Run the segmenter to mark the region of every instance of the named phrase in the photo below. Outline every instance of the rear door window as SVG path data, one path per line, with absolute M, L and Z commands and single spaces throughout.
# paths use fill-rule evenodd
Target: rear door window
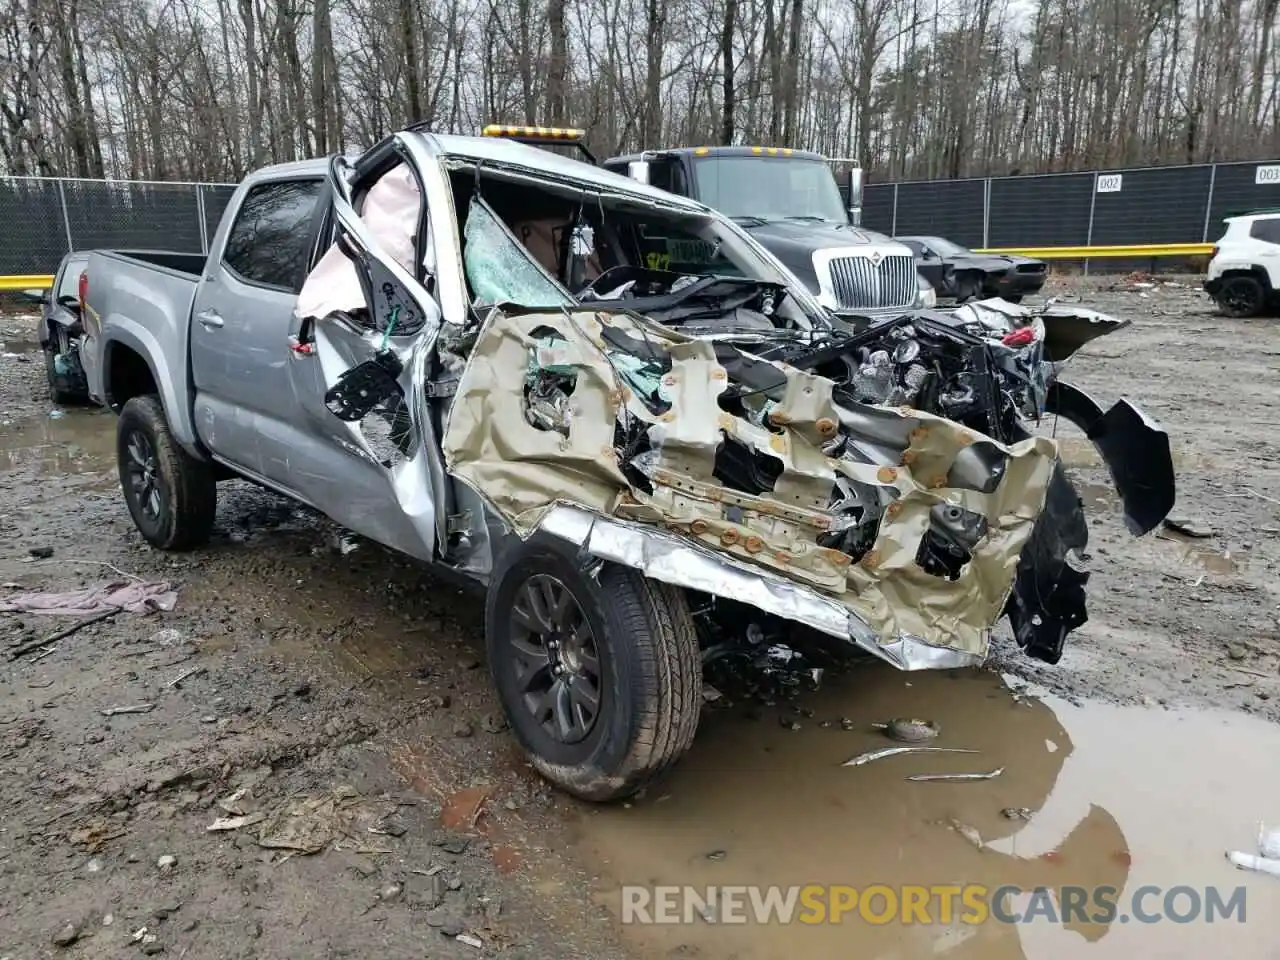
M 248 193 L 229 232 L 222 259 L 225 266 L 246 282 L 298 293 L 308 270 L 314 217 L 323 184 L 320 179 L 276 181 L 255 186 Z
M 1250 234 L 1253 238 L 1274 244 L 1280 244 L 1280 218 L 1258 219 L 1252 224 Z

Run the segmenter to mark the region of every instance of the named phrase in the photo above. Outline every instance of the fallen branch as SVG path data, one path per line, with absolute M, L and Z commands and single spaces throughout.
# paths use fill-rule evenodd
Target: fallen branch
M 41 640 L 28 642 L 10 650 L 8 657 L 12 660 L 38 649 L 49 646 L 56 642 L 69 636 L 86 627 L 118 615 L 122 611 L 112 610 L 81 621 L 69 627 L 55 633 Z
M 106 561 L 69 559 L 65 558 L 52 558 L 48 559 L 30 559 L 22 562 L 34 564 L 55 563 L 60 565 L 70 563 L 103 566 L 128 579 L 138 582 L 145 582 L 144 578 L 124 571 Z
M 1280 500 L 1261 493 L 1250 487 L 1242 487 L 1242 489 L 1258 498 L 1273 504 L 1280 505 Z

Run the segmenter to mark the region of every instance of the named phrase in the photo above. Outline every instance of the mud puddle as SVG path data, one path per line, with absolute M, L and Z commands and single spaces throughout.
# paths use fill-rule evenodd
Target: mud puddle
M 997 675 L 979 672 L 905 677 L 876 667 L 833 678 L 801 704 L 814 712 L 797 730 L 781 725 L 772 709 L 753 722 L 738 708 L 707 714 L 693 749 L 662 787 L 628 807 L 590 809 L 582 815 L 575 849 L 585 865 L 603 877 L 599 897 L 621 920 L 623 884 L 721 886 L 888 885 L 900 911 L 881 923 L 887 899 L 875 899 L 871 922 L 854 909 L 837 922 L 756 925 L 747 899 L 746 923 L 715 923 L 694 914 L 690 923 L 625 927 L 627 935 L 645 955 L 671 955 L 678 948 L 698 956 L 767 960 L 795 955 L 813 958 L 914 958 L 1201 957 L 1225 948 L 1234 956 L 1266 957 L 1279 932 L 1280 880 L 1234 869 L 1223 856 L 1226 849 L 1252 850 L 1259 821 L 1280 822 L 1280 728 L 1241 715 L 1173 712 L 1014 695 Z M 1131 914 L 1135 891 L 1150 884 L 1162 888 L 1137 904 L 1148 915 L 1159 912 L 1170 887 L 1189 886 L 1204 906 L 1207 887 L 1217 887 L 1225 904 L 1238 886 L 1246 890 L 1246 922 L 1231 919 L 1095 923 L 1041 916 L 1023 924 L 945 922 L 936 899 L 913 924 L 900 922 L 904 885 L 1013 884 L 1021 889 L 1113 886 L 1119 915 Z M 893 743 L 871 725 L 894 717 L 927 717 L 941 728 L 934 745 L 969 748 L 979 753 L 899 755 L 848 768 L 844 760 Z M 1002 767 L 1000 777 L 976 782 L 912 782 L 903 778 L 920 773 L 988 772 Z M 1006 901 L 1015 913 L 1028 909 L 1031 893 Z M 1171 908 L 1185 916 L 1193 895 L 1187 892 Z
M 49 414 L 0 422 L 0 472 L 31 471 L 38 477 L 62 477 L 70 474 L 77 475 L 100 474 L 114 476 L 115 462 L 115 421 L 109 413 L 98 410 L 51 408 Z

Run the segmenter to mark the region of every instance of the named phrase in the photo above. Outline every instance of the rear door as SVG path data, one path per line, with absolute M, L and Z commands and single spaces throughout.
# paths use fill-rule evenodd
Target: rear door
M 195 394 L 195 422 L 201 441 L 220 458 L 291 492 L 297 492 L 290 479 L 288 438 L 290 422 L 296 419 L 294 398 L 289 379 L 287 342 L 294 305 L 308 268 L 327 187 L 319 174 L 261 181 L 243 188 L 233 221 L 221 229 L 193 305 L 190 348 Z

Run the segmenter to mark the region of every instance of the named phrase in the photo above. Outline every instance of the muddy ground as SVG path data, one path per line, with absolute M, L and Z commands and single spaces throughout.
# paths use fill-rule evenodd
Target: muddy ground
M 50 636 L 75 619 L 0 613 L 0 958 L 168 956 L 202 958 L 638 957 L 783 958 L 1198 956 L 1224 948 L 1239 957 L 1277 957 L 1280 879 L 1233 870 L 1223 851 L 1250 848 L 1260 820 L 1280 820 L 1280 321 L 1222 319 L 1190 282 L 1148 288 L 1117 280 L 1061 283 L 1058 291 L 1136 322 L 1082 351 L 1069 377 L 1103 400 L 1128 394 L 1171 431 L 1178 468 L 1178 512 L 1213 534 L 1128 537 L 1093 448 L 1063 425 L 1064 448 L 1093 520 L 1091 615 L 1056 668 L 1031 663 L 1000 639 L 989 670 L 908 677 L 878 666 L 826 672 L 817 690 L 763 701 L 734 689 L 708 706 L 696 746 L 669 779 L 632 804 L 594 809 L 551 792 L 528 770 L 503 727 L 483 661 L 480 602 L 373 544 L 347 542 L 331 525 L 249 485 L 225 485 L 214 544 L 190 556 L 163 556 L 142 544 L 120 499 L 114 465 L 114 417 L 98 411 L 50 408 L 31 318 L 7 317 L 0 333 L 0 596 L 27 590 L 69 590 L 113 580 L 169 582 L 178 597 L 173 611 L 119 615 L 12 659 L 8 652 Z M 621 884 L 922 884 L 962 882 L 1247 888 L 1247 923 L 958 925 L 954 923 L 728 926 L 711 915 L 668 927 L 623 926 Z M 871 724 L 895 716 L 929 717 L 945 743 L 981 751 L 979 757 L 899 757 L 849 769 L 844 759 L 887 742 Z M 1000 777 L 973 783 L 909 783 L 908 773 L 1004 768 Z

